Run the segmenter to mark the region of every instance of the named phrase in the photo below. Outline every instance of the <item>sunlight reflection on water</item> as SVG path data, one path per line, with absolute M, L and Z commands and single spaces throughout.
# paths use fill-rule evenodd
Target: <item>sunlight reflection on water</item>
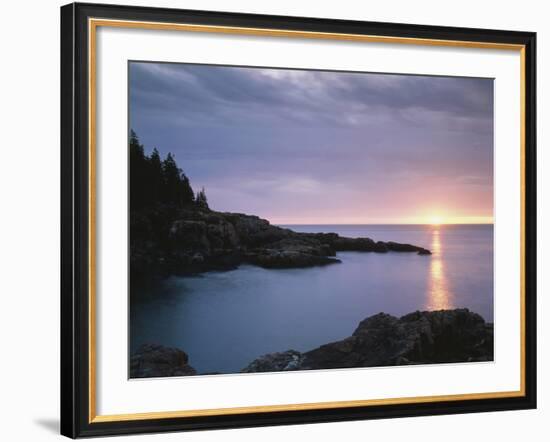
M 439 226 L 435 226 L 432 232 L 431 245 L 431 258 L 430 269 L 428 274 L 429 282 L 428 298 L 426 306 L 428 310 L 435 310 L 448 309 L 453 307 L 453 296 L 448 283 L 446 275 L 444 262 L 442 258 L 442 246 L 440 236 Z

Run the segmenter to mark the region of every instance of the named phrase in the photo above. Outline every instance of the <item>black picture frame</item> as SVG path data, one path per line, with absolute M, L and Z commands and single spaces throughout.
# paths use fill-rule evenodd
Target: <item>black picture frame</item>
M 74 3 L 61 7 L 61 434 L 72 438 L 137 433 L 213 429 L 417 416 L 536 408 L 536 33 L 524 32 L 323 19 L 126 6 Z M 177 23 L 344 34 L 367 35 L 422 39 L 521 45 L 524 51 L 524 279 L 524 396 L 445 401 L 287 411 L 257 412 L 211 416 L 159 418 L 97 422 L 90 419 L 90 349 L 89 264 L 90 249 L 88 230 L 90 221 L 89 204 L 90 193 L 88 148 L 89 132 L 89 86 L 88 82 L 89 54 L 89 18 L 98 18 L 167 23 Z

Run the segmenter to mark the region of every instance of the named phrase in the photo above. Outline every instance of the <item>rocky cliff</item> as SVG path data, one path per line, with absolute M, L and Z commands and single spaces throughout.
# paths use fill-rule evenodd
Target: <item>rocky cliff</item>
M 376 242 L 369 238 L 350 238 L 342 237 L 335 233 L 298 233 L 291 230 L 271 225 L 267 220 L 251 215 L 218 212 L 207 209 L 187 208 L 176 208 L 166 205 L 131 214 L 131 250 L 130 257 L 132 278 L 138 278 L 152 275 L 161 276 L 194 273 L 217 269 L 227 269 L 234 268 L 243 262 L 267 268 L 290 268 L 326 265 L 340 262 L 335 256 L 337 251 L 354 251 L 384 253 L 391 252 L 413 252 L 424 255 L 429 255 L 431 251 L 414 245 L 391 242 Z

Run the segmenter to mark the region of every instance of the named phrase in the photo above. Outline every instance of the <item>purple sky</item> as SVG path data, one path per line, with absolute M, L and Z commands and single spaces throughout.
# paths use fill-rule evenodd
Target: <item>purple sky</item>
M 148 151 L 155 147 L 164 155 L 171 151 L 196 190 L 205 187 L 211 209 L 256 214 L 278 224 L 386 223 L 417 222 L 491 222 L 493 210 L 493 79 L 482 79 L 252 68 L 132 62 L 130 66 L 130 126 L 135 130 Z

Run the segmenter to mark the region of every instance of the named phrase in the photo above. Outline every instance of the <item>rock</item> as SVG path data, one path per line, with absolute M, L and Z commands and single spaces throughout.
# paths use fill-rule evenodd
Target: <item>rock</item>
M 208 237 L 213 248 L 233 248 L 238 246 L 240 242 L 234 226 L 230 223 L 222 219 L 221 219 L 216 223 L 212 223 L 208 224 Z
M 255 216 L 242 214 L 230 213 L 223 213 L 222 216 L 233 225 L 239 238 L 240 243 L 248 247 L 254 247 L 278 241 L 295 233 L 290 230 L 271 225 L 267 220 Z
M 485 358 L 489 360 L 493 360 L 493 329 L 492 324 L 486 324 L 481 316 L 466 309 L 457 309 L 453 310 L 444 310 L 429 312 L 415 312 L 404 316 L 400 319 L 408 329 L 416 331 L 418 335 L 417 341 L 422 341 L 425 345 L 417 347 L 419 352 L 416 356 L 417 360 L 421 361 L 425 360 L 437 362 L 457 362 L 464 361 L 470 358 Z
M 293 351 L 265 355 L 249 364 L 243 371 L 247 372 L 258 371 L 281 371 L 282 361 L 289 360 L 285 355 L 290 354 L 295 362 L 287 369 L 300 370 L 384 366 L 479 361 L 493 361 L 493 329 L 491 324 L 487 324 L 481 316 L 466 309 L 457 309 L 426 312 L 415 312 L 399 318 L 383 313 L 369 317 L 361 322 L 351 336 L 342 340 L 323 345 L 304 354 Z
M 255 360 L 241 371 L 243 373 L 262 372 L 283 371 L 297 370 L 296 369 L 301 366 L 302 354 L 294 350 L 289 350 L 284 352 L 267 354 Z
M 297 236 L 291 236 L 273 243 L 270 243 L 268 247 L 271 249 L 276 249 L 284 251 L 294 251 L 306 254 L 320 256 L 335 256 L 336 252 L 330 244 L 324 243 L 321 241 L 304 236 L 304 237 L 296 235 Z
M 306 267 L 327 265 L 342 262 L 339 260 L 331 257 L 315 255 L 298 251 L 292 250 L 262 249 L 246 254 L 246 262 L 265 268 L 299 268 Z
M 386 243 L 386 246 L 389 251 L 402 252 L 418 252 L 419 255 L 430 255 L 431 253 L 429 250 L 416 246 L 409 244 L 396 243 L 391 241 Z
M 358 251 L 369 252 L 376 251 L 377 245 L 372 239 L 368 238 L 353 238 L 341 237 L 337 235 L 330 243 L 332 244 L 336 251 Z
M 203 221 L 187 220 L 177 220 L 173 222 L 169 232 L 169 239 L 172 247 L 189 250 L 200 251 L 207 254 L 210 250 L 210 240 L 209 240 L 207 224 Z
M 204 262 L 204 257 L 200 252 L 199 254 L 198 252 L 194 254 L 191 259 L 192 264 L 199 265 L 203 264 Z
M 338 251 L 379 252 L 416 252 L 422 255 L 430 255 L 428 250 L 414 245 L 389 242 L 375 241 L 369 238 L 352 238 L 342 237 L 335 233 L 299 233 L 292 230 L 271 225 L 268 221 L 252 215 L 218 212 L 205 208 L 159 205 L 144 211 L 131 213 L 130 267 L 132 280 L 150 277 L 164 277 L 175 274 L 190 274 L 213 270 L 225 270 L 234 269 L 244 262 L 268 268 L 295 268 L 328 265 L 341 262 L 335 256 Z
M 493 325 L 486 323 L 481 316 L 466 309 L 449 310 L 414 312 L 398 318 L 388 314 L 380 313 L 369 317 L 360 322 L 352 335 L 342 340 L 326 344 L 307 352 L 302 353 L 295 350 L 266 354 L 256 359 L 240 371 L 244 373 L 293 371 L 300 370 L 366 367 L 423 364 L 493 361 Z M 144 344 L 130 357 L 130 378 L 182 376 L 197 375 L 196 370 L 188 364 L 188 356 L 183 350 L 154 344 Z M 203 374 L 218 374 L 218 372 L 200 373 Z
M 188 364 L 188 355 L 182 350 L 175 348 L 166 347 L 156 344 L 144 344 L 130 357 L 130 378 L 136 378 L 182 376 L 188 376 L 197 374 L 196 370 Z

